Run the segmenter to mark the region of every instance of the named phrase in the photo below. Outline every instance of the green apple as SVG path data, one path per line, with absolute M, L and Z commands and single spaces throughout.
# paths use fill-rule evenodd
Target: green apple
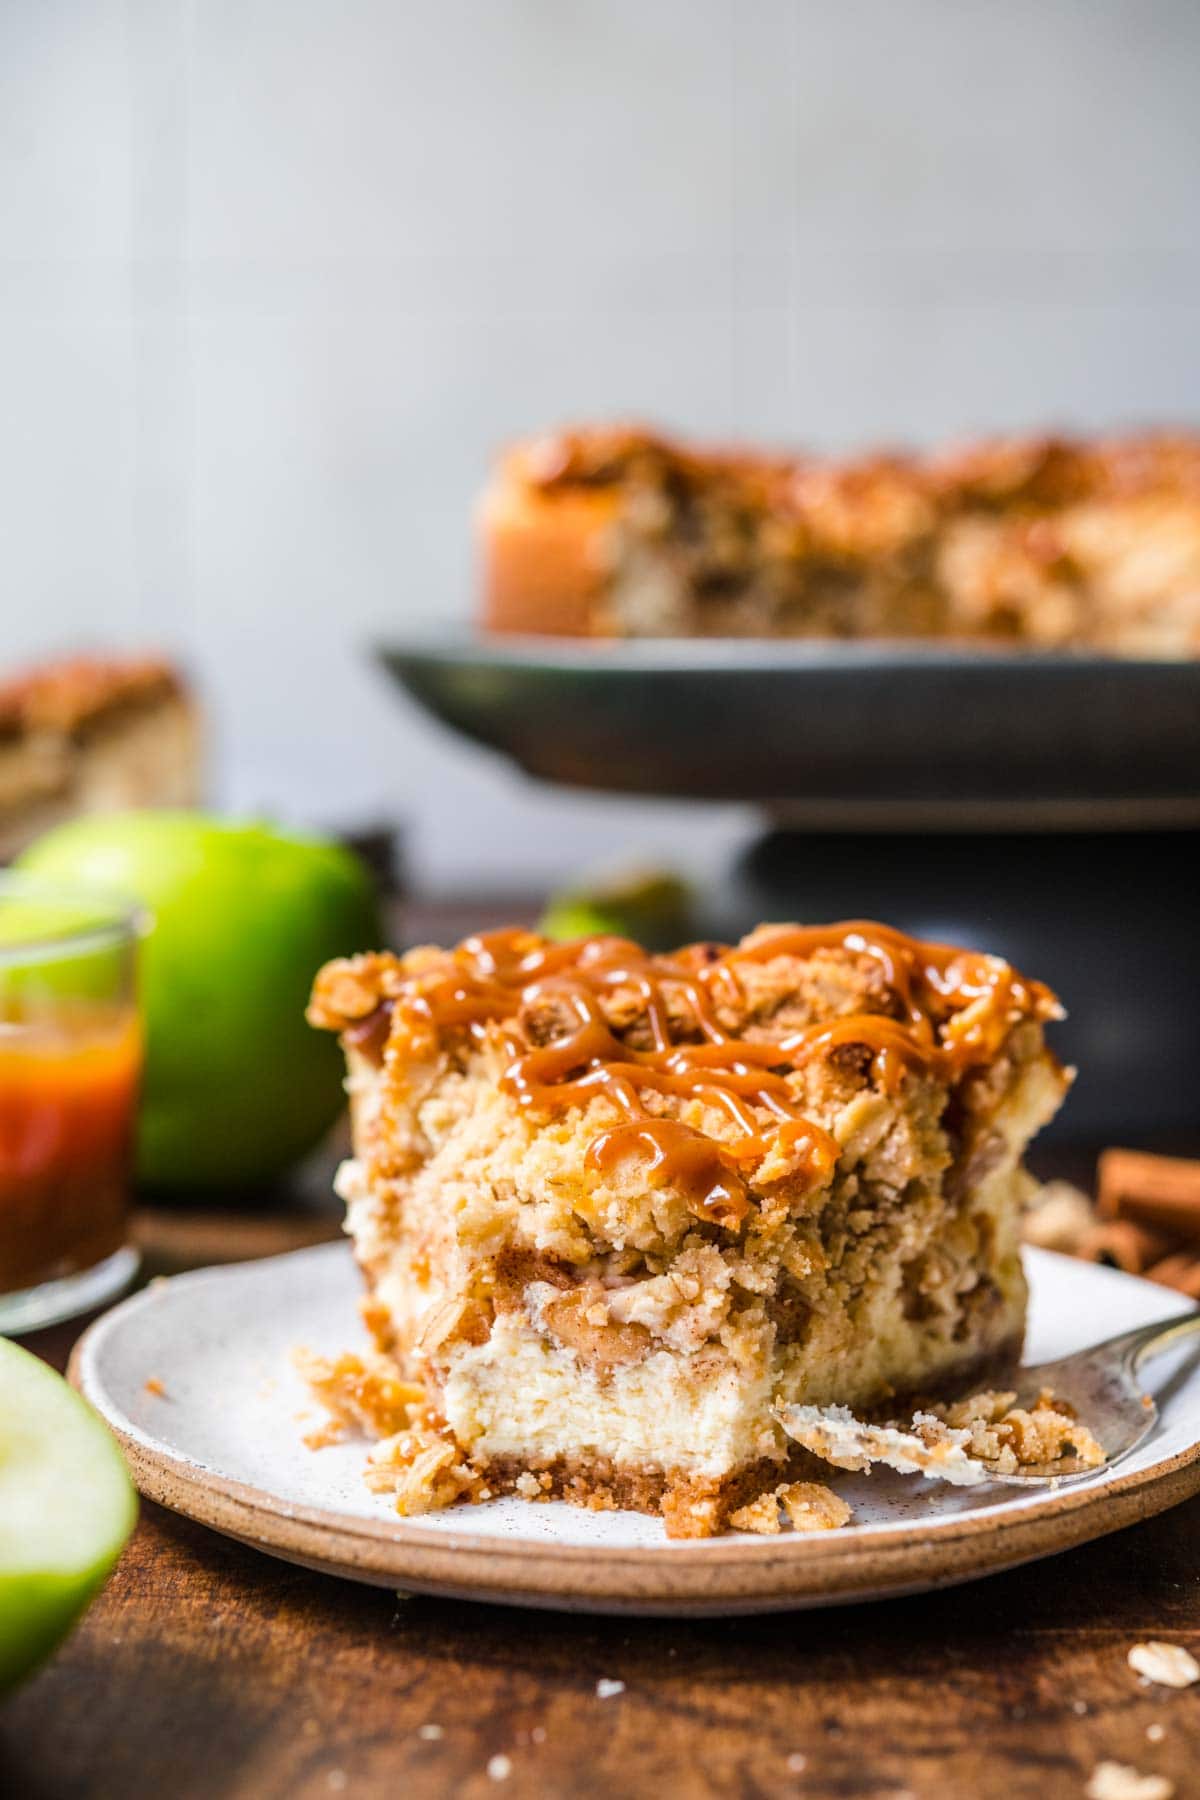
M 692 923 L 692 896 L 686 884 L 672 873 L 648 870 L 621 873 L 588 886 L 562 891 L 550 897 L 539 925 L 543 935 L 560 942 L 597 934 L 627 937 L 651 949 L 664 950 L 678 946 L 694 934 Z
M 55 1647 L 108 1578 L 134 1525 L 137 1511 L 136 1495 L 117 1444 L 92 1410 L 48 1364 L 0 1337 L 0 1693 L 5 1691 Z
M 139 1135 L 139 1175 L 152 1185 L 169 1188 L 245 1187 L 277 1176 L 319 1141 L 343 1105 L 341 1056 L 333 1039 L 306 1026 L 304 1010 L 314 973 L 330 957 L 376 947 L 382 937 L 371 874 L 352 852 L 320 838 L 186 812 L 146 811 L 77 819 L 51 832 L 23 854 L 19 866 L 49 880 L 127 894 L 141 902 L 151 916 L 142 956 L 141 984 L 147 1032 L 146 1071 Z

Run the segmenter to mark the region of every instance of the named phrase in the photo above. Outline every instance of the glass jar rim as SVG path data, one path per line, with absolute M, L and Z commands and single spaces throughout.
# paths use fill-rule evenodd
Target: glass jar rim
M 75 956 L 132 942 L 145 935 L 151 919 L 147 910 L 130 895 L 88 885 L 49 880 L 15 869 L 0 869 L 0 967 L 51 960 L 62 955 Z M 56 926 L 48 920 L 45 930 L 36 930 L 14 942 L 6 942 L 3 927 L 4 908 L 9 901 L 74 911 L 77 921 Z

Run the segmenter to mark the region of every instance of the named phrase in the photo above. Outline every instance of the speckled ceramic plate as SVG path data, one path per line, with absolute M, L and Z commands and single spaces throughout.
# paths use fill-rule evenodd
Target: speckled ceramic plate
M 1147 1370 L 1162 1413 L 1152 1436 L 1112 1469 L 1056 1490 L 956 1489 L 888 1473 L 835 1478 L 855 1510 L 855 1524 L 829 1534 L 767 1538 L 736 1534 L 702 1542 L 669 1542 L 654 1518 L 507 1499 L 402 1521 L 361 1482 L 366 1445 L 352 1442 L 312 1452 L 301 1442 L 310 1403 L 288 1360 L 297 1342 L 329 1354 L 361 1342 L 355 1307 L 360 1282 L 347 1247 L 329 1245 L 263 1261 L 184 1275 L 128 1299 L 93 1325 L 76 1346 L 71 1377 L 118 1434 L 143 1494 L 203 1523 L 286 1560 L 367 1583 L 528 1606 L 612 1612 L 694 1615 L 790 1609 L 880 1598 L 957 1583 L 1060 1551 L 1163 1510 L 1200 1490 L 1200 1369 L 1179 1352 Z M 1029 1252 L 1033 1298 L 1027 1359 L 1045 1361 L 1124 1329 L 1189 1309 L 1186 1303 L 1143 1281 L 1045 1253 Z

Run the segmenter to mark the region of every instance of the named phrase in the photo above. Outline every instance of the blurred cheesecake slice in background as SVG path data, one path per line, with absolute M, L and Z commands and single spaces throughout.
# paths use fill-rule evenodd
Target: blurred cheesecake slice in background
M 0 861 L 6 860 L 47 829 L 76 814 L 149 806 L 190 806 L 201 798 L 201 736 L 198 708 L 178 672 L 168 662 L 148 657 L 77 657 L 40 666 L 0 682 Z

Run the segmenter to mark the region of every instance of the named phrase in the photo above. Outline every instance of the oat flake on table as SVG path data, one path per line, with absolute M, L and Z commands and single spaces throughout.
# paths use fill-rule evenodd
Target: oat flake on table
M 1085 1791 L 1088 1800 L 1171 1800 L 1175 1793 L 1174 1783 L 1168 1778 L 1160 1775 L 1142 1773 L 1134 1767 L 1104 1760 L 1093 1771 Z
M 1127 1661 L 1131 1669 L 1150 1682 L 1173 1688 L 1185 1688 L 1200 1680 L 1200 1664 L 1184 1647 L 1160 1641 L 1152 1641 L 1136 1643 L 1128 1652 Z

